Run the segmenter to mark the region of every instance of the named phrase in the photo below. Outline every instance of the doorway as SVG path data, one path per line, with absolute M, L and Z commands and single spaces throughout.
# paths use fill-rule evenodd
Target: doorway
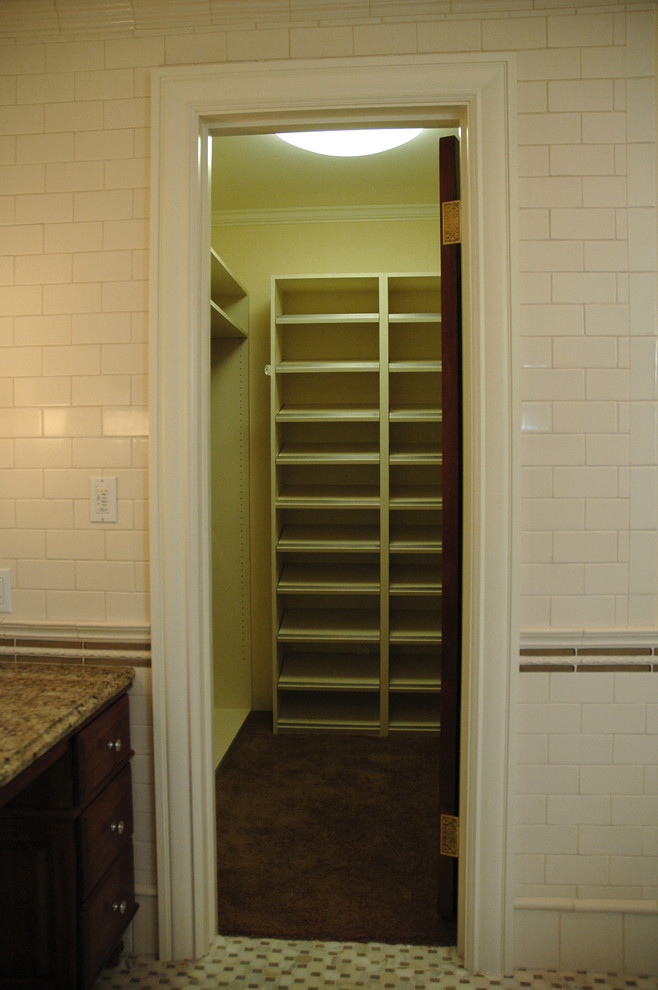
M 205 953 L 216 929 L 214 888 L 207 869 L 214 858 L 211 727 L 208 490 L 208 377 L 201 327 L 207 326 L 207 260 L 209 245 L 203 222 L 209 208 L 207 136 L 221 127 L 261 129 L 322 117 L 376 119 L 384 106 L 386 117 L 451 116 L 465 128 L 468 195 L 466 313 L 466 436 L 467 530 L 474 537 L 465 550 L 465 673 L 463 766 L 465 770 L 464 867 L 460 880 L 460 941 L 466 967 L 500 973 L 512 962 L 510 818 L 513 723 L 518 645 L 516 609 L 518 579 L 513 551 L 517 522 L 516 466 L 517 430 L 514 310 L 516 260 L 513 236 L 514 181 L 511 170 L 509 123 L 513 95 L 508 56 L 425 56 L 222 65 L 153 71 L 152 240 L 150 366 L 151 459 L 150 481 L 152 630 L 160 955 L 167 960 Z
M 346 273 L 367 272 L 407 273 L 390 276 L 381 283 L 392 308 L 391 327 L 386 330 L 383 354 L 391 347 L 391 368 L 404 369 L 391 383 L 396 422 L 390 427 L 398 466 L 390 468 L 392 489 L 406 494 L 391 526 L 396 536 L 391 587 L 391 678 L 389 680 L 388 541 L 382 575 L 385 596 L 381 650 L 370 643 L 370 628 L 357 656 L 349 637 L 323 632 L 328 644 L 315 657 L 330 678 L 341 665 L 348 665 L 350 681 L 365 663 L 369 673 L 363 690 L 355 691 L 351 682 L 318 692 L 316 671 L 306 685 L 316 688 L 306 695 L 298 689 L 283 694 L 304 719 L 320 705 L 314 726 L 317 741 L 299 743 L 319 769 L 329 742 L 317 739 L 327 715 L 337 730 L 376 732 L 379 719 L 366 727 L 379 706 L 378 691 L 384 701 L 382 732 L 405 730 L 438 733 L 440 538 L 433 536 L 439 527 L 440 512 L 434 487 L 430 496 L 419 482 L 431 478 L 435 486 L 440 474 L 440 391 L 437 360 L 440 354 L 439 312 L 418 316 L 403 325 L 400 313 L 414 305 L 440 310 L 437 279 L 431 273 L 440 271 L 439 138 L 456 134 L 456 128 L 426 127 L 418 137 L 400 147 L 368 157 L 323 156 L 291 147 L 275 134 L 221 135 L 212 140 L 212 249 L 249 295 L 251 317 L 248 338 L 238 342 L 212 339 L 211 383 L 215 723 L 234 724 L 241 709 L 225 705 L 236 696 L 245 672 L 236 671 L 236 658 L 248 666 L 251 659 L 254 710 L 272 712 L 278 724 L 280 692 L 273 685 L 284 681 L 279 676 L 282 648 L 289 667 L 305 655 L 286 651 L 272 640 L 272 570 L 283 566 L 287 575 L 320 568 L 306 598 L 302 594 L 302 609 L 320 606 L 320 614 L 328 619 L 362 615 L 373 581 L 379 586 L 379 551 L 361 551 L 356 562 L 354 546 L 332 553 L 306 545 L 303 557 L 315 565 L 299 564 L 301 550 L 279 551 L 270 569 L 271 519 L 269 432 L 283 429 L 270 423 L 270 378 L 263 373 L 270 359 L 270 300 L 272 275 L 288 280 L 313 274 L 335 290 L 347 289 L 348 312 L 356 305 L 356 287 Z M 423 785 L 433 795 L 420 804 L 431 817 L 423 869 L 418 870 L 419 887 L 410 901 L 423 904 L 428 914 L 426 928 L 411 919 L 408 933 L 400 917 L 411 912 L 393 908 L 381 915 L 385 901 L 394 901 L 404 884 L 392 890 L 382 880 L 392 867 L 390 856 L 382 861 L 388 871 L 373 869 L 364 903 L 376 905 L 382 919 L 395 916 L 401 923 L 381 922 L 380 938 L 399 932 L 399 941 L 425 930 L 427 937 L 454 938 L 450 925 L 439 925 L 436 905 L 440 886 L 435 847 L 438 849 L 438 813 L 434 785 Z M 242 832 L 225 828 L 233 813 L 224 800 L 218 835 L 220 836 L 220 932 L 238 912 L 233 907 L 244 900 L 239 891 L 238 868 L 225 869 L 226 846 L 234 851 L 244 889 L 252 889 L 250 870 L 262 875 L 270 864 L 270 858 L 243 854 L 254 846 L 246 835 L 262 799 L 257 789 L 250 804 L 242 792 Z M 319 447 L 312 455 L 310 468 L 300 463 L 305 478 L 329 457 L 327 441 L 342 429 L 350 458 L 373 459 L 371 436 L 389 435 L 388 399 L 385 417 L 373 416 L 369 430 L 362 410 L 332 411 L 328 435 L 326 429 L 318 436 L 317 416 L 328 410 L 316 410 L 304 427 L 304 413 L 293 413 L 301 425 L 284 427 L 299 459 L 299 440 L 309 436 L 309 426 Z M 345 920 L 349 915 L 349 896 L 341 908 L 340 895 L 351 877 L 343 872 L 343 883 L 335 883 L 335 854 L 330 865 L 316 850 L 323 823 L 304 829 L 304 845 L 315 868 L 301 885 L 305 891 L 323 884 L 337 892 L 331 898 L 343 938 L 356 937 L 363 924 Z M 427 764 L 439 756 L 437 739 L 423 748 L 393 738 L 379 746 L 391 752 L 410 779 L 419 775 L 413 764 L 414 753 Z M 329 336 L 338 352 L 352 354 L 359 334 L 351 323 L 341 326 L 333 317 L 316 342 L 324 350 Z M 232 505 L 245 472 L 233 447 L 241 442 L 253 448 L 248 471 L 251 507 L 247 524 L 244 505 Z M 362 582 L 362 572 L 375 573 L 366 586 L 357 585 L 358 594 L 341 598 L 324 585 L 329 573 Z M 286 884 L 299 883 L 299 871 L 278 875 L 280 935 L 290 935 L 285 916 Z M 242 550 L 251 555 L 250 582 L 236 553 L 230 567 L 230 545 L 240 543 L 238 533 L 251 529 L 251 544 Z M 335 822 L 334 851 L 346 852 L 354 839 L 340 818 Z M 249 353 L 249 381 L 242 379 L 242 390 L 230 378 L 231 367 L 240 373 L 236 352 Z M 388 532 L 388 457 L 381 459 L 383 517 Z M 357 345 L 377 350 L 378 323 L 360 323 L 366 338 Z M 246 644 L 235 643 L 239 615 L 252 614 Z M 383 790 L 376 831 L 384 835 L 391 812 Z M 356 519 L 370 518 L 373 510 L 353 509 L 348 528 L 363 533 Z M 358 303 L 379 309 L 378 276 L 371 276 L 373 296 Z M 258 915 L 256 903 L 266 897 L 260 886 L 249 897 L 252 918 Z M 416 410 L 419 388 L 431 396 L 430 409 Z M 402 861 L 406 831 L 398 825 L 397 857 Z M 244 390 L 248 394 L 250 425 L 236 421 L 243 417 Z M 354 792 L 351 818 L 358 817 L 364 801 Z M 353 466 L 338 463 L 333 453 L 332 471 L 353 473 Z M 324 376 L 310 376 L 314 402 Z M 397 793 L 394 779 L 387 786 L 393 802 Z M 419 526 L 429 543 L 417 546 Z M 278 817 L 267 815 L 274 836 Z M 444 912 L 449 915 L 451 898 L 446 890 Z M 362 752 L 353 734 L 351 754 Z M 320 527 L 327 526 L 327 512 L 320 511 Z M 234 783 L 219 795 L 239 793 Z M 260 923 L 271 931 L 267 909 Z M 338 747 L 349 768 L 348 749 Z M 401 354 L 421 359 L 400 363 Z M 245 791 L 252 772 L 243 773 Z M 268 809 L 276 808 L 276 789 Z M 279 767 L 275 758 L 268 779 Z M 297 803 L 312 797 L 300 792 Z M 311 930 L 302 923 L 302 938 Z M 376 384 L 379 371 L 369 373 Z M 251 920 L 247 930 L 259 930 Z M 229 771 L 217 775 L 222 783 Z

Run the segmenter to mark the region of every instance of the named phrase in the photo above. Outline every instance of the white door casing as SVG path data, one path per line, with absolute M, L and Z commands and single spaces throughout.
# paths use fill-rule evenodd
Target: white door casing
M 469 971 L 502 974 L 512 967 L 512 813 L 518 634 L 518 417 L 516 306 L 516 184 L 514 169 L 514 56 L 418 56 L 225 64 L 155 69 L 152 80 L 152 142 L 150 332 L 150 524 L 154 735 L 160 958 L 196 958 L 206 952 L 217 931 L 216 896 L 214 770 L 212 754 L 212 639 L 210 597 L 209 425 L 209 134 L 267 131 L 286 122 L 424 121 L 437 127 L 458 124 L 462 127 L 464 442 L 464 584 L 461 776 L 461 851 L 459 877 L 459 946 Z

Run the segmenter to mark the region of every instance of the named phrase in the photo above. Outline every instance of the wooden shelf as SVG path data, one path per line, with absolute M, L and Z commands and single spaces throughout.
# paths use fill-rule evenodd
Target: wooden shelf
M 276 317 L 276 326 L 294 326 L 327 325 L 338 324 L 346 326 L 353 324 L 379 324 L 379 316 L 378 312 L 359 312 L 347 313 L 317 313 L 295 314 L 282 314 Z
M 378 407 L 368 406 L 283 406 L 275 412 L 275 422 L 313 422 L 317 421 L 338 422 L 378 422 L 380 418 Z
M 317 731 L 340 731 L 377 733 L 379 726 L 379 700 L 376 692 L 369 693 L 352 691 L 338 692 L 324 692 L 282 691 L 279 709 L 279 728 L 286 730 Z
M 307 463 L 326 464 L 336 463 L 355 464 L 379 463 L 379 449 L 376 445 L 363 443 L 359 444 L 339 443 L 332 444 L 288 443 L 283 446 L 276 455 L 276 464 L 303 464 Z
M 379 505 L 379 494 L 377 490 L 364 485 L 325 486 L 317 485 L 285 485 L 276 496 L 275 503 L 277 507 L 295 507 L 302 508 L 311 506 L 322 507 L 348 507 L 375 506 Z
M 391 554 L 404 553 L 433 553 L 441 550 L 442 544 L 440 527 L 434 526 L 421 527 L 415 526 L 392 526 L 389 547 Z
M 320 374 L 337 373 L 344 374 L 369 372 L 379 372 L 379 362 L 363 360 L 342 361 L 338 360 L 325 360 L 321 361 L 282 361 L 276 365 L 276 374 Z
M 391 423 L 400 422 L 442 422 L 442 413 L 441 409 L 437 407 L 415 406 L 408 405 L 403 407 L 394 407 L 389 410 L 389 419 Z
M 391 731 L 427 731 L 438 732 L 440 728 L 440 720 L 438 696 L 424 693 L 395 694 L 391 698 L 389 721 L 389 727 Z
M 317 552 L 338 551 L 345 553 L 357 553 L 367 551 L 378 551 L 380 547 L 379 527 L 374 526 L 334 525 L 285 525 L 282 530 L 275 548 L 281 552 L 304 552 L 313 551 Z
M 358 642 L 371 643 L 378 642 L 380 638 L 379 613 L 375 610 L 362 609 L 318 609 L 288 609 L 284 611 L 276 638 L 281 642 Z
M 391 643 L 423 644 L 428 643 L 437 644 L 441 643 L 441 623 L 440 614 L 434 610 L 409 609 L 391 612 L 390 619 L 389 638 Z
M 393 465 L 398 464 L 431 464 L 440 465 L 442 462 L 442 453 L 434 444 L 419 444 L 399 444 L 394 448 L 391 446 L 389 450 L 389 463 Z
M 377 655 L 369 655 L 349 653 L 294 653 L 284 655 L 278 683 L 280 688 L 286 690 L 312 690 L 316 691 L 357 690 L 379 691 L 379 659 Z
M 441 372 L 442 368 L 440 361 L 427 361 L 413 360 L 401 361 L 393 361 L 389 363 L 389 372 L 394 374 L 401 373 L 431 373 L 435 374 Z
M 378 593 L 380 589 L 379 570 L 378 564 L 341 564 L 291 563 L 284 566 L 277 585 L 279 593 L 305 593 L 320 594 L 333 593 L 368 594 Z
M 441 688 L 441 676 L 440 657 L 436 655 L 418 654 L 392 656 L 390 660 L 389 691 L 394 692 L 408 692 L 417 691 L 437 693 Z
M 434 507 L 440 507 L 442 503 L 439 487 L 419 486 L 410 486 L 407 488 L 397 488 L 390 493 L 389 501 L 392 508 L 414 508 L 419 506 Z
M 431 567 L 419 567 L 415 565 L 406 565 L 392 564 L 389 581 L 389 594 L 396 595 L 408 595 L 412 594 L 431 595 L 440 594 L 442 587 L 439 569 Z
M 389 324 L 409 324 L 418 323 L 423 324 L 432 323 L 436 323 L 440 324 L 441 320 L 441 313 L 390 313 L 388 317 Z
M 248 294 L 246 290 L 232 274 L 217 253 L 211 248 L 210 257 L 210 286 L 211 290 L 210 307 L 210 315 L 211 335 L 215 337 L 228 337 L 245 338 L 248 334 Z

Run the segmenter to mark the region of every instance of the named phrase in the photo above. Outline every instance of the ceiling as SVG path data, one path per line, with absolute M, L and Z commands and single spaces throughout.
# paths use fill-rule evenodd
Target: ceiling
M 273 134 L 218 136 L 213 138 L 212 161 L 212 215 L 227 211 L 353 206 L 418 205 L 438 202 L 438 140 L 441 135 L 458 133 L 453 129 L 428 128 L 406 145 L 370 156 L 355 158 L 336 158 L 315 154 L 290 146 Z

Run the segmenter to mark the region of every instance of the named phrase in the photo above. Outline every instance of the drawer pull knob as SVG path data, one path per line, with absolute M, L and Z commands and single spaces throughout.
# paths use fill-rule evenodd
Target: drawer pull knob
M 115 901 L 112 905 L 112 911 L 123 914 L 127 911 L 127 901 L 123 900 L 120 902 Z
M 122 742 L 120 738 L 115 739 L 117 740 L 112 740 L 108 741 L 107 746 L 108 750 L 113 750 L 117 753 L 121 752 L 122 746 Z
M 115 833 L 115 832 L 121 835 L 124 833 L 125 828 L 125 824 L 123 820 L 122 820 L 117 823 L 116 822 L 112 822 L 109 827 L 110 828 L 110 832 Z

